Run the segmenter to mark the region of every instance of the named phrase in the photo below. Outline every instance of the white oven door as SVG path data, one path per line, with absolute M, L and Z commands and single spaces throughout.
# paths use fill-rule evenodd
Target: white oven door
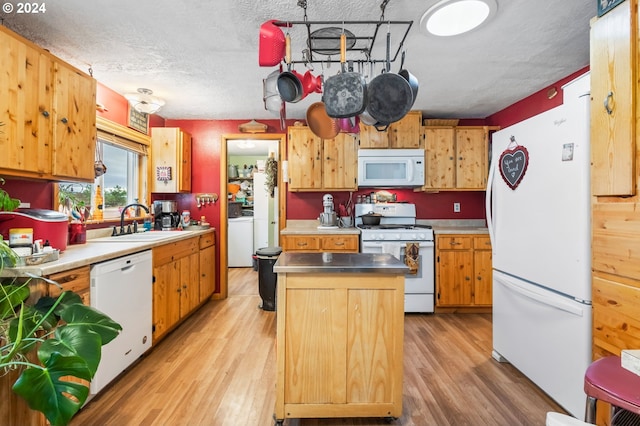
M 409 274 L 405 275 L 405 312 L 434 312 L 434 290 L 435 286 L 434 263 L 434 243 L 431 241 L 421 241 L 419 247 L 419 267 L 416 274 Z M 394 242 L 362 241 L 361 248 L 362 253 L 389 253 L 404 263 L 405 259 L 405 255 L 404 251 L 407 242 L 398 241 Z

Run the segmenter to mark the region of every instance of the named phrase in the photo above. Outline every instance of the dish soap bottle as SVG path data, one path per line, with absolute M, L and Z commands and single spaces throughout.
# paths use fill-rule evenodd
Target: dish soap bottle
M 101 188 L 99 184 L 96 189 L 96 193 L 95 195 L 94 202 L 95 208 L 93 214 L 93 220 L 103 220 L 103 198 Z

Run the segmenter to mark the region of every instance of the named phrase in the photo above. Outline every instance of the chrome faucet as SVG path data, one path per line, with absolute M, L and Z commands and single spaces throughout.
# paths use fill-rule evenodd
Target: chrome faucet
M 149 209 L 145 205 L 137 203 L 133 203 L 127 205 L 122 209 L 120 221 L 120 235 L 124 234 L 124 216 L 128 208 L 131 207 L 137 206 L 142 208 L 148 215 L 149 213 Z

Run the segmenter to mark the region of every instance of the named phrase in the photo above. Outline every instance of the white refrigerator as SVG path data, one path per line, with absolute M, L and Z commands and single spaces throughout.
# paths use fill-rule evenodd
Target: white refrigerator
M 493 356 L 497 361 L 509 362 L 534 382 L 573 416 L 583 419 L 586 399 L 583 389 L 584 374 L 591 361 L 592 321 L 591 293 L 589 99 L 590 79 L 588 73 L 564 86 L 563 105 L 496 132 L 492 139 L 492 158 L 487 193 L 487 219 L 493 252 Z M 528 151 L 528 164 L 524 167 L 524 150 L 519 150 L 518 145 Z M 521 180 L 516 179 L 523 172 Z
M 274 195 L 272 198 L 266 186 L 266 174 L 261 172 L 256 172 L 253 176 L 254 202 L 253 208 L 254 216 L 254 247 L 256 250 L 260 248 L 274 246 L 278 240 L 277 215 L 278 200 L 277 187 L 274 190 Z

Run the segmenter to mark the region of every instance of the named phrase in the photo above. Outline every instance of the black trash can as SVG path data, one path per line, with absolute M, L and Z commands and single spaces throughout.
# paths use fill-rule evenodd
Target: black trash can
M 261 308 L 266 311 L 276 311 L 276 298 L 277 274 L 273 272 L 273 267 L 282 251 L 281 247 L 264 247 L 256 250 L 256 256 L 258 260 L 259 293 L 262 300 Z

